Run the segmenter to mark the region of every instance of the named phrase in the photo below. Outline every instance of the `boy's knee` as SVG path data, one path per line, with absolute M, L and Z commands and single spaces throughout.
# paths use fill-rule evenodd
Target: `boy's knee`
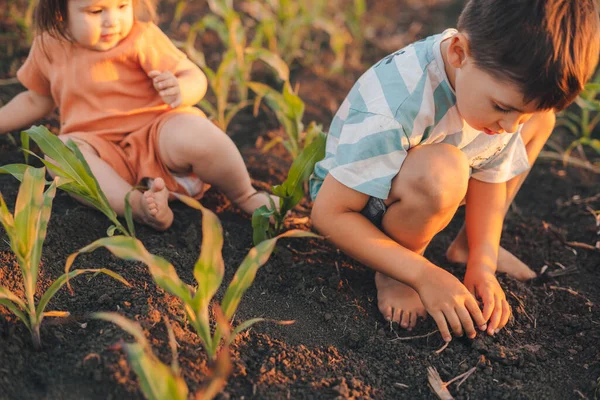
M 446 144 L 435 144 L 437 145 L 424 146 L 422 149 L 432 150 L 432 154 L 428 154 L 421 165 L 420 172 L 414 177 L 416 178 L 412 185 L 418 195 L 422 196 L 422 200 L 430 210 L 441 211 L 456 207 L 464 197 L 467 191 L 469 175 L 469 164 L 467 159 L 463 152 L 456 147 Z

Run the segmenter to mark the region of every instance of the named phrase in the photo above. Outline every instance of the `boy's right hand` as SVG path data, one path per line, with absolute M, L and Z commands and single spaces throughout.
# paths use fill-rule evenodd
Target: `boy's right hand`
M 475 298 L 461 282 L 451 274 L 441 268 L 435 267 L 426 271 L 426 275 L 415 287 L 427 311 L 434 319 L 443 338 L 447 343 L 452 339 L 448 324 L 457 336 L 462 336 L 465 331 L 469 338 L 473 338 L 477 335 L 474 323 L 483 331 L 487 328 L 485 320 Z

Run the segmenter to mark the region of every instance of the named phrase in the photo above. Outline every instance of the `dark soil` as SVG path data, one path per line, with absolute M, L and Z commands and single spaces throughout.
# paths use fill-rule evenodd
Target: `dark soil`
M 430 318 L 409 333 L 385 323 L 378 310 L 372 271 L 346 257 L 325 241 L 298 239 L 282 241 L 241 302 L 235 321 L 256 317 L 297 321 L 292 325 L 259 324 L 237 337 L 232 347 L 233 373 L 221 398 L 357 398 L 435 398 L 427 384 L 427 366 L 435 366 L 445 382 L 477 365 L 476 372 L 459 387 L 454 383 L 448 388 L 459 399 L 560 399 L 593 398 L 599 394 L 600 360 L 600 252 L 566 245 L 566 241 L 594 244 L 600 239 L 595 220 L 587 208 L 600 210 L 599 175 L 551 161 L 540 160 L 534 167 L 506 219 L 502 244 L 538 272 L 547 265 L 546 274 L 526 284 L 500 275 L 514 314 L 507 327 L 494 337 L 480 335 L 474 340 L 455 338 L 444 351 L 439 333 L 406 341 L 401 338 L 428 334 L 436 329 Z M 198 338 L 182 316 L 179 300 L 157 288 L 143 264 L 120 261 L 103 249 L 78 258 L 74 267 L 109 268 L 123 275 L 133 286 L 128 288 L 105 276 L 73 280 L 74 296 L 63 288 L 50 303 L 49 310 L 70 310 L 72 317 L 65 319 L 46 319 L 42 329 L 43 350 L 34 351 L 27 328 L 0 306 L 0 399 L 139 399 L 143 396 L 123 353 L 112 346 L 130 337 L 111 324 L 89 319 L 90 312 L 114 310 L 141 323 L 161 360 L 170 363 L 170 352 L 162 316 L 168 316 L 174 328 L 183 376 L 193 393 L 207 380 L 208 366 Z M 104 235 L 109 224 L 103 215 L 81 205 L 59 190 L 55 200 L 42 259 L 38 295 L 63 273 L 66 256 Z M 174 204 L 175 220 L 173 227 L 163 234 L 138 225 L 138 237 L 151 252 L 170 260 L 185 283 L 194 284 L 192 270 L 198 256 L 202 237 L 200 213 L 181 204 Z M 420 36 L 450 27 L 459 7 L 451 2 L 430 2 L 435 8 L 420 7 L 418 1 L 384 1 L 372 3 L 377 35 L 386 39 L 407 31 Z M 283 181 L 290 160 L 280 148 L 266 154 L 256 149 L 254 142 L 263 143 L 276 125 L 272 116 L 243 114 L 232 123 L 233 137 L 241 148 L 257 188 Z M 327 77 L 317 69 L 299 68 L 295 74 L 307 106 L 307 121 L 314 119 L 326 125 L 361 70 L 357 66 L 341 77 Z M 250 219 L 230 204 L 218 191 L 210 190 L 202 202 L 219 215 L 226 238 L 223 249 L 227 283 L 250 248 L 252 236 Z M 445 261 L 444 252 L 463 222 L 461 210 L 449 227 L 435 238 L 426 255 L 437 264 L 462 277 L 465 268 Z M 22 295 L 21 275 L 3 232 L 0 239 L 0 285 Z M 24 161 L 16 145 L 7 135 L 0 137 L 0 159 L 2 164 Z M 310 204 L 306 198 L 295 211 L 289 227 L 310 229 Z M 19 184 L 10 176 L 0 175 L 0 189 L 8 204 L 13 207 Z M 0 87 L 0 100 L 7 102 L 22 87 Z M 565 267 L 576 267 L 576 272 L 554 278 L 549 275 Z M 365 55 L 370 62 L 385 54 L 384 49 L 372 49 Z

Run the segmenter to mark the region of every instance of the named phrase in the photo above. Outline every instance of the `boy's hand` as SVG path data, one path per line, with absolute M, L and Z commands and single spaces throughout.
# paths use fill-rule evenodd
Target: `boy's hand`
M 179 82 L 173 73 L 169 71 L 161 72 L 154 70 L 149 72 L 148 76 L 152 79 L 154 88 L 156 89 L 164 102 L 174 109 L 182 103 L 182 97 Z
M 511 309 L 506 299 L 505 294 L 499 284 L 492 269 L 483 266 L 475 265 L 468 265 L 464 281 L 465 285 L 469 290 L 472 293 L 483 301 L 483 316 L 485 320 L 490 322 L 487 325 L 487 334 L 493 335 L 506 325 L 511 314 Z
M 458 279 L 446 271 L 436 267 L 435 269 L 428 270 L 423 280 L 416 289 L 428 313 L 433 317 L 444 340 L 450 342 L 451 336 L 448 326 L 449 325 L 457 336 L 462 336 L 465 331 L 470 339 L 477 335 L 473 321 L 482 330 L 486 330 L 486 320 L 483 316 L 474 297 Z

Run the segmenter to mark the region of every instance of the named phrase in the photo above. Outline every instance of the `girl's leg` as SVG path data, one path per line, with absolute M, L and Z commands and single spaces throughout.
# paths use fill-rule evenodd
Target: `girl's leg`
M 94 148 L 81 140 L 74 139 L 91 169 L 112 208 L 118 215 L 123 216 L 125 207 L 125 197 L 128 192 L 132 191 L 132 186 L 114 171 L 112 167 L 100 158 Z M 164 181 L 160 178 L 154 181 L 153 188 L 144 193 L 134 189 L 130 196 L 130 201 L 132 208 L 134 218 L 139 222 L 146 224 L 158 230 L 163 230 L 168 228 L 171 224 L 173 220 L 173 214 L 169 207 L 157 208 L 157 202 L 161 202 L 162 198 L 168 200 L 168 192 L 165 188 Z M 69 139 L 73 139 L 67 135 L 61 135 L 59 138 L 65 142 Z M 75 197 L 79 201 L 86 204 L 82 199 Z
M 533 165 L 543 147 L 553 130 L 555 123 L 555 114 L 550 111 L 534 115 L 525 125 L 521 133 L 524 142 L 526 146 L 529 164 Z M 526 265 L 511 253 L 500 246 L 498 257 L 497 270 L 500 272 L 504 272 L 513 277 L 520 280 L 525 280 L 533 278 L 537 275 Z M 466 263 L 468 258 L 468 247 L 465 224 L 462 228 L 448 249 L 447 253 L 447 257 L 451 262 Z M 507 195 L 505 209 L 505 215 L 511 204 L 530 171 L 526 171 L 507 182 Z
M 195 115 L 181 114 L 171 118 L 164 124 L 159 133 L 158 145 L 162 160 L 171 171 L 178 172 L 186 172 L 193 171 L 203 182 L 213 185 L 223 192 L 231 201 L 244 211 L 251 214 L 260 206 L 270 204 L 267 196 L 257 192 L 252 186 L 249 175 L 241 155 L 232 140 L 209 120 Z
M 387 202 L 388 208 L 383 218 L 382 225 L 383 230 L 387 235 L 406 248 L 422 255 L 432 238 L 450 222 L 466 193 L 469 173 L 468 161 L 462 152 L 455 147 L 445 144 L 435 144 L 413 148 L 409 153 L 400 171 L 392 182 L 392 188 Z M 378 294 L 378 307 L 387 320 L 398 322 L 402 327 L 412 329 L 415 325 L 419 316 L 426 317 L 426 311 L 416 291 L 411 287 L 377 272 L 375 277 Z

